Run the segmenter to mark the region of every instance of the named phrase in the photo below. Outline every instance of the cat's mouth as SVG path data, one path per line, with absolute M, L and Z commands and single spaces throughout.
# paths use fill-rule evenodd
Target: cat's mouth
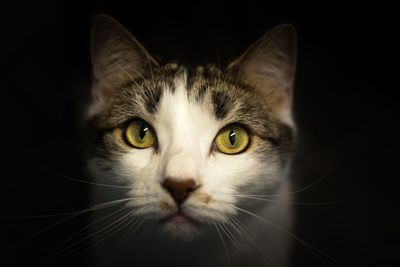
M 172 214 L 162 219 L 161 218 L 161 223 L 164 224 L 168 223 L 185 224 L 198 224 L 198 222 L 191 217 L 184 213 L 180 211 L 177 212 Z
M 201 225 L 198 221 L 194 219 L 186 213 L 179 211 L 177 211 L 160 220 L 161 229 L 174 237 L 185 241 L 189 241 L 191 240 L 200 233 Z

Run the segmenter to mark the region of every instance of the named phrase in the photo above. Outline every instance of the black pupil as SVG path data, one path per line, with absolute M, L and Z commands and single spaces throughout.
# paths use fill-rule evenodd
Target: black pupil
M 234 130 L 231 130 L 229 134 L 229 138 L 231 145 L 234 145 L 236 137 L 235 138 L 235 134 Z
M 146 132 L 147 132 L 149 128 L 144 124 L 143 124 L 140 129 L 139 133 L 140 139 L 143 139 L 146 134 Z

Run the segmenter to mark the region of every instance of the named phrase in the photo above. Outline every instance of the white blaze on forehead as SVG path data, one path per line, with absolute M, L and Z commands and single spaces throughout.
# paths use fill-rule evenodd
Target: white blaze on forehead
M 205 166 L 206 159 L 209 155 L 214 138 L 219 129 L 219 122 L 215 119 L 211 109 L 206 107 L 195 101 L 189 101 L 186 86 L 186 75 L 183 75 L 175 80 L 175 91 L 165 90 L 159 104 L 156 115 L 156 121 L 154 126 L 157 133 L 164 171 L 164 175 L 179 179 L 185 179 L 189 178 L 197 180 L 201 175 L 202 170 Z

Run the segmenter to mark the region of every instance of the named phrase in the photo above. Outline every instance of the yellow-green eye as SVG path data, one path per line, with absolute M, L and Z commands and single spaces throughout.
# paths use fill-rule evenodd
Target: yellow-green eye
M 246 130 L 242 127 L 238 125 L 229 125 L 221 130 L 218 134 L 215 140 L 216 146 L 220 152 L 227 154 L 236 154 L 244 150 L 247 146 L 249 142 L 249 136 Z
M 155 143 L 156 137 L 154 131 L 149 124 L 144 121 L 140 119 L 139 119 L 132 121 L 128 126 L 125 131 L 125 137 L 128 143 L 137 148 L 147 148 L 151 146 Z

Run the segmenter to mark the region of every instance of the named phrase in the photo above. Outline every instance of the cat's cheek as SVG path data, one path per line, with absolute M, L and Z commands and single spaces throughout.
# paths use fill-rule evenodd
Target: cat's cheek
M 126 181 L 122 178 L 117 175 L 116 176 L 115 169 L 116 163 L 109 159 L 99 158 L 93 158 L 88 161 L 88 169 L 91 175 L 91 178 L 95 180 L 96 182 L 114 185 L 114 184 L 118 185 L 125 184 L 126 186 Z
M 152 149 L 145 149 L 141 150 L 135 150 L 122 156 L 118 162 L 116 169 L 116 175 L 121 178 L 125 180 L 129 186 L 131 186 L 134 190 L 130 192 L 130 196 L 134 197 L 138 195 L 149 195 L 157 191 L 162 190 L 159 187 L 157 168 L 159 159 L 159 157 L 150 150 Z
M 135 172 L 135 173 L 139 173 L 143 171 L 151 165 L 154 165 L 157 161 L 157 156 L 154 152 L 153 148 L 142 149 L 138 149 L 132 148 L 129 152 L 122 156 L 120 163 L 124 169 L 128 171 L 131 170 Z
M 251 183 L 259 176 L 260 172 L 259 173 L 260 168 L 264 167 L 265 163 L 261 164 L 257 160 L 252 154 L 246 153 L 235 155 L 226 155 L 221 153 L 210 159 L 206 176 L 204 178 L 204 183 L 208 185 L 209 190 L 215 191 L 216 193 L 220 192 L 224 198 L 224 194 L 232 194 L 242 186 Z M 224 190 L 224 193 L 219 191 Z
M 96 175 L 97 176 L 103 173 L 105 173 L 111 171 L 113 166 L 111 161 L 103 158 L 93 158 L 89 160 L 88 164 L 90 172 Z

